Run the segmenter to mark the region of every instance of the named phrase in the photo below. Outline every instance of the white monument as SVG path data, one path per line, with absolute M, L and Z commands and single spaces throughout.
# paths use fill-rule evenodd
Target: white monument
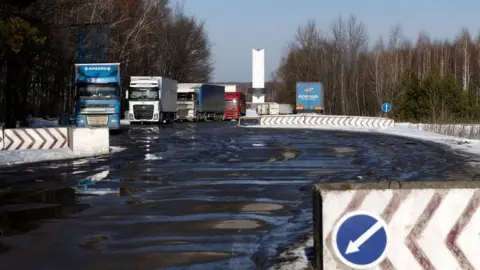
M 252 104 L 265 103 L 265 92 L 266 94 L 265 87 L 265 68 L 264 49 L 252 49 L 252 86 L 249 90 L 252 94 Z

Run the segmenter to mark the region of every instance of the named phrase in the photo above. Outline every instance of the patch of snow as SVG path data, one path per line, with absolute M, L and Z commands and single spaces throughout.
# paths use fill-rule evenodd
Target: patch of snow
M 0 151 L 0 166 L 5 166 L 39 162 L 46 161 L 55 161 L 73 159 L 94 156 L 92 155 L 82 154 L 78 154 L 74 153 L 71 149 L 67 148 L 60 149 L 40 149 L 20 150 L 16 150 Z M 110 153 L 115 153 L 126 150 L 126 148 L 120 147 L 110 146 Z
M 428 131 L 451 136 L 467 138 L 472 139 L 480 139 L 480 124 L 418 124 L 404 123 L 400 123 L 400 125 L 407 126 L 414 129 L 418 129 L 424 131 Z
M 314 243 L 313 237 L 311 235 L 307 240 L 296 244 L 286 251 L 280 254 L 279 258 L 281 258 L 283 262 L 269 268 L 271 270 L 302 270 L 309 269 L 310 262 L 308 258 L 305 253 L 305 249 L 308 248 L 313 247 Z

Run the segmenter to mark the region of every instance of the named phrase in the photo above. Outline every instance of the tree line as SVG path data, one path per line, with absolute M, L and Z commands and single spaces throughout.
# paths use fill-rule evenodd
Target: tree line
M 28 114 L 40 116 L 46 115 L 57 116 L 61 113 L 72 110 L 76 93 L 74 85 L 74 65 L 82 55 L 87 60 L 89 52 L 79 53 L 79 44 L 84 44 L 85 50 L 90 47 L 90 61 L 98 60 L 121 63 L 121 69 L 123 92 L 128 86 L 129 76 L 167 76 L 180 82 L 203 81 L 210 81 L 213 70 L 213 64 L 211 58 L 211 45 L 203 22 L 185 13 L 181 6 L 173 5 L 167 0 L 87 0 L 83 1 L 69 0 L 3 0 L 0 7 L 0 122 L 6 122 L 6 126 L 14 126 L 17 119 L 24 119 Z M 105 48 L 94 48 L 100 43 L 107 44 Z M 87 39 L 80 41 L 80 37 Z
M 415 42 L 404 37 L 400 24 L 393 26 L 387 38 L 381 37 L 370 47 L 366 26 L 353 15 L 346 19 L 340 17 L 332 23 L 329 29 L 321 29 L 312 19 L 299 28 L 295 36 L 287 47 L 287 51 L 278 68 L 273 74 L 276 97 L 279 102 L 295 104 L 295 83 L 301 81 L 320 81 L 324 85 L 326 113 L 335 114 L 374 116 L 382 116 L 381 105 L 385 102 L 389 102 L 393 105 L 391 115 L 400 121 L 428 122 L 473 121 L 480 119 L 479 101 L 480 87 L 480 35 L 473 39 L 467 29 L 462 29 L 454 40 L 437 40 L 432 38 L 425 32 L 420 32 Z

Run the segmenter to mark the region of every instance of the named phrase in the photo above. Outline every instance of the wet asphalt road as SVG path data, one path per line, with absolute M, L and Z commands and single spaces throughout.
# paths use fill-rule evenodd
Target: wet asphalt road
M 454 155 L 441 148 L 409 140 L 382 135 L 360 134 L 330 131 L 248 129 L 236 127 L 234 123 L 201 123 L 197 124 L 179 124 L 163 127 L 132 127 L 125 133 L 111 137 L 111 144 L 129 149 L 111 156 L 83 159 L 76 161 L 25 165 L 12 169 L 0 171 L 0 202 L 3 206 L 0 210 L 0 255 L 1 269 L 198 269 L 265 269 L 277 261 L 277 257 L 283 246 L 292 244 L 300 237 L 311 231 L 311 186 L 315 182 L 380 181 L 453 180 L 468 177 L 463 158 Z M 92 176 L 97 185 L 73 189 L 82 180 Z M 109 189 L 113 194 L 98 196 L 85 196 L 101 189 Z M 44 204 L 27 206 L 31 210 L 19 209 L 24 202 Z M 24 183 L 5 188 L 5 185 L 20 181 Z M 53 217 L 42 222 L 36 221 Z

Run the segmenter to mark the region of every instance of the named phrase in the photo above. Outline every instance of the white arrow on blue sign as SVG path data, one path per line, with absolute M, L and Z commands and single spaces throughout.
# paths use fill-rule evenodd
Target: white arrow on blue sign
M 387 113 L 391 111 L 391 107 L 392 107 L 390 103 L 386 102 L 387 103 L 382 104 L 381 108 L 383 112 Z
M 346 265 L 355 269 L 367 269 L 375 266 L 384 260 L 387 255 L 389 240 L 387 225 L 383 219 L 378 216 L 366 212 L 356 211 L 343 216 L 337 223 L 333 231 L 332 236 L 333 248 L 338 258 Z

